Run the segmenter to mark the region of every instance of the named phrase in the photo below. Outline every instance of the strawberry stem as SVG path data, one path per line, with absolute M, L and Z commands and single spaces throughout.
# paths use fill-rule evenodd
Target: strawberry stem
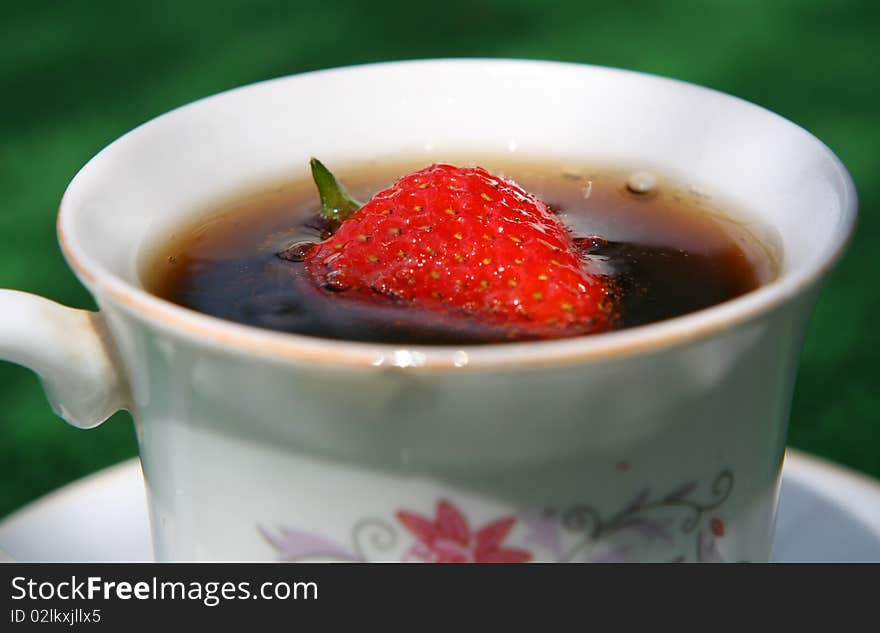
M 310 158 L 310 165 L 313 179 L 319 191 L 321 202 L 321 215 L 332 222 L 339 223 L 345 220 L 363 205 L 355 200 L 351 196 L 326 167 L 316 158 Z

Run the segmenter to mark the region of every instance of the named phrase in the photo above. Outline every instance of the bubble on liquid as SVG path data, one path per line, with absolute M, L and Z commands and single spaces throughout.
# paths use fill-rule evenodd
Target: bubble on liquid
M 285 260 L 295 262 L 302 262 L 309 251 L 317 245 L 314 241 L 306 240 L 300 240 L 292 243 L 283 250 L 277 254 L 278 257 Z
M 655 174 L 645 171 L 640 171 L 631 174 L 626 183 L 627 189 L 632 192 L 638 194 L 647 194 L 655 191 L 658 184 L 658 180 Z
M 575 245 L 582 253 L 591 254 L 598 252 L 608 247 L 608 241 L 600 236 L 592 235 L 590 236 L 573 237 L 573 241 Z
M 616 259 L 608 253 L 613 251 L 616 244 L 611 243 L 606 239 L 600 236 L 590 235 L 591 236 L 574 237 L 573 241 L 579 252 L 582 264 L 589 273 L 597 275 L 614 276 L 619 272 Z

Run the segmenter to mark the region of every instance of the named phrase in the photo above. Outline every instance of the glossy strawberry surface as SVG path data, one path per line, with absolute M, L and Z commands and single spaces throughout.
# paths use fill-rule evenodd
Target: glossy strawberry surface
M 579 249 L 563 222 L 541 201 L 512 182 L 491 174 L 481 168 L 436 164 L 401 178 L 347 218 L 328 239 L 312 248 L 304 257 L 309 274 L 321 288 L 366 300 L 389 302 L 439 316 L 475 320 L 506 329 L 512 338 L 552 338 L 606 330 L 613 324 L 613 303 L 608 280 L 591 269 L 589 256 Z

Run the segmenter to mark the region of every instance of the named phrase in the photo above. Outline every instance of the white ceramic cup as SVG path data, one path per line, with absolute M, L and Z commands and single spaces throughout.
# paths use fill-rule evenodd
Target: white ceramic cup
M 685 83 L 625 71 L 569 64 L 498 60 L 441 60 L 370 65 L 287 77 L 226 92 L 173 111 L 134 130 L 103 150 L 73 179 L 60 205 L 59 238 L 67 260 L 101 307 L 97 314 L 70 309 L 31 295 L 0 289 L 0 356 L 38 371 L 56 412 L 75 426 L 92 427 L 122 407 L 133 413 L 147 485 L 156 555 L 159 560 L 536 560 L 696 560 L 759 561 L 767 559 L 792 392 L 804 332 L 819 286 L 853 231 L 857 202 L 850 176 L 829 149 L 807 132 L 778 116 L 744 101 Z M 160 237 L 207 204 L 261 183 L 305 172 L 312 154 L 331 164 L 423 154 L 426 164 L 441 153 L 534 155 L 658 169 L 745 209 L 779 239 L 782 255 L 780 278 L 739 298 L 689 315 L 627 330 L 564 340 L 467 347 L 400 347 L 319 339 L 250 328 L 184 309 L 144 292 L 139 281 L 140 256 Z

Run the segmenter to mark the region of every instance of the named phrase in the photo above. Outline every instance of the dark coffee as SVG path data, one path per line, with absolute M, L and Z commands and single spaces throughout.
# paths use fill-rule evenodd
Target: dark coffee
M 714 206 L 708 197 L 663 177 L 618 169 L 573 166 L 551 161 L 513 162 L 499 159 L 446 161 L 456 164 L 479 164 L 496 174 L 510 178 L 546 202 L 570 228 L 591 264 L 610 276 L 617 290 L 618 328 L 632 327 L 681 315 L 733 299 L 775 278 L 777 263 L 769 248 L 743 224 Z M 368 304 L 313 287 L 301 261 L 304 244 L 321 240 L 328 227 L 318 216 L 319 202 L 313 183 L 306 175 L 300 180 L 242 197 L 205 212 L 205 220 L 175 234 L 148 258 L 144 278 L 148 291 L 187 308 L 232 321 L 270 329 L 327 338 L 407 344 L 474 344 L 508 341 L 506 334 L 476 320 L 449 328 L 409 307 L 395 304 Z M 423 159 L 419 163 L 372 164 L 353 169 L 338 168 L 335 173 L 363 201 L 401 176 L 430 162 Z

